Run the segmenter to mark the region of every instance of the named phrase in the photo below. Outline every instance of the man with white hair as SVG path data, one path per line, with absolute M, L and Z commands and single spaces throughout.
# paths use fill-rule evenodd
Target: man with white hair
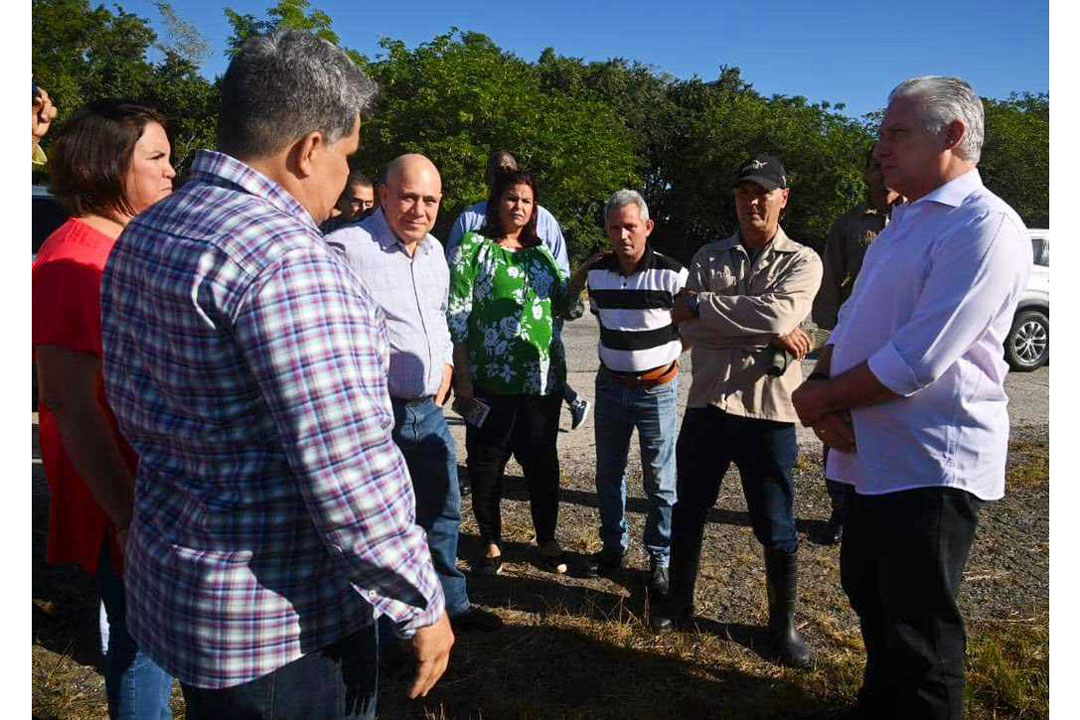
M 644 532 L 644 545 L 650 557 L 649 591 L 662 596 L 667 594 L 672 514 L 676 496 L 675 444 L 678 434 L 678 358 L 684 348 L 670 313 L 676 297 L 686 284 L 688 272 L 678 261 L 654 251 L 647 241 L 655 225 L 639 192 L 624 189 L 613 194 L 605 206 L 605 228 L 614 252 L 599 254 L 577 271 L 570 288 L 573 294 L 587 281 L 592 312 L 598 316 L 600 327 L 599 355 L 601 364 L 596 376 L 596 483 L 601 521 L 602 550 L 590 558 L 586 571 L 588 575 L 625 568 L 630 536 L 625 518 L 627 461 L 631 436 L 636 426 L 638 432 L 644 483 L 649 505 Z
M 1003 344 L 1031 265 L 1031 247 L 1021 220 L 1014 210 L 984 187 L 976 168 L 983 140 L 983 105 L 969 84 L 957 78 L 923 77 L 904 81 L 891 92 L 875 150 L 887 185 L 909 198 L 893 211 L 891 223 L 869 248 L 851 299 L 840 309 L 839 320 L 812 376 L 792 397 L 800 417 L 829 448 L 828 475 L 855 485 L 841 550 L 841 581 L 859 618 L 868 658 L 858 708 L 866 718 L 962 718 L 964 703 L 965 629 L 956 598 L 974 535 L 980 505 L 1003 496 L 1008 434 Z

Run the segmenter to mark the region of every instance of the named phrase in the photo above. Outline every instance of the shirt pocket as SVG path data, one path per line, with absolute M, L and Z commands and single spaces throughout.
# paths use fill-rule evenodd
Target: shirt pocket
M 729 266 L 723 266 L 715 271 L 709 279 L 709 291 L 721 295 L 735 295 L 739 294 L 739 279 Z

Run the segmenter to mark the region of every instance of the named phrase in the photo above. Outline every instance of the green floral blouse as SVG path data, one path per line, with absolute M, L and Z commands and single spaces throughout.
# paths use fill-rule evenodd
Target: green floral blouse
M 465 235 L 451 258 L 451 278 L 447 318 L 451 336 L 455 344 L 466 343 L 473 383 L 482 390 L 498 395 L 523 394 L 546 395 L 563 389 L 566 373 L 565 355 L 561 340 L 561 317 L 568 315 L 567 277 L 561 273 L 550 251 L 544 244 L 516 251 L 504 249 L 495 241 L 472 232 Z

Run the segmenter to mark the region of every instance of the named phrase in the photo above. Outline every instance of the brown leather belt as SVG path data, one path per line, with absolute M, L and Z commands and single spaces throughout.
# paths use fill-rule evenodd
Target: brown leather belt
M 669 365 L 656 368 L 639 374 L 615 372 L 609 369 L 608 372 L 614 381 L 633 389 L 649 388 L 665 384 L 676 378 L 680 372 L 677 359 Z

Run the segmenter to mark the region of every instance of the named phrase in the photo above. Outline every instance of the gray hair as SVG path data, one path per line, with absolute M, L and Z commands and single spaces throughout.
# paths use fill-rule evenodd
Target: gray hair
M 605 206 L 605 224 L 610 213 L 614 210 L 631 205 L 636 205 L 639 209 L 641 222 L 647 222 L 649 219 L 649 213 L 647 205 L 642 196 L 636 191 L 628 189 L 622 189 L 615 192 L 608 200 Z
M 984 113 L 982 101 L 969 83 L 957 77 L 925 76 L 908 79 L 896 86 L 890 94 L 888 100 L 890 104 L 897 98 L 912 98 L 920 100 L 918 114 L 929 134 L 938 135 L 955 119 L 963 122 L 965 129 L 964 135 L 955 150 L 957 156 L 976 165 L 980 159 L 984 136 Z
M 344 51 L 308 32 L 286 31 L 248 40 L 230 63 L 221 84 L 221 102 L 218 123 L 218 145 L 220 150 L 241 159 L 269 157 L 307 133 L 321 132 L 329 143 L 336 142 L 351 132 L 359 114 L 370 107 L 378 90 L 376 83 L 354 64 Z

